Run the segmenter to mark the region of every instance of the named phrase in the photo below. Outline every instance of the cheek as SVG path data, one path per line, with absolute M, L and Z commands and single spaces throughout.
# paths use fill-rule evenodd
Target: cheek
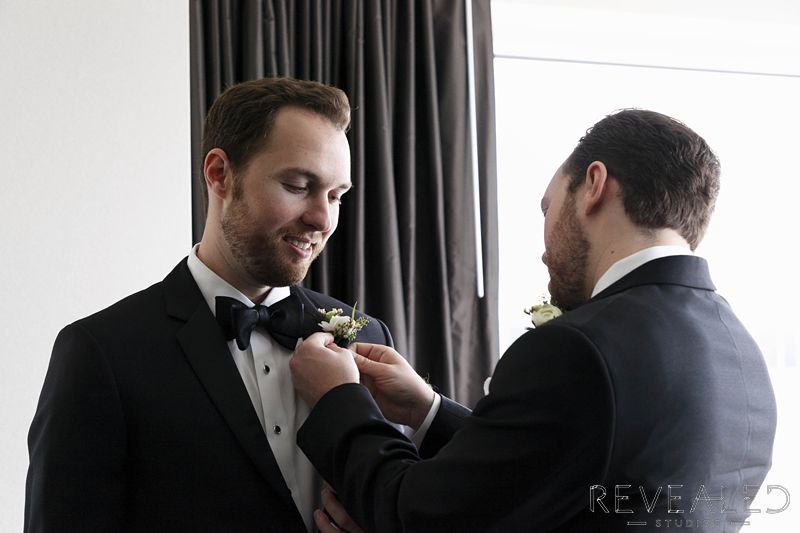
M 281 226 L 291 222 L 303 214 L 303 205 L 294 197 L 287 195 L 282 196 L 273 196 L 260 203 L 258 207 L 258 218 L 261 223 L 267 226 Z
M 276 212 L 274 208 L 270 208 L 260 205 L 251 211 L 251 216 L 250 220 L 254 231 L 259 231 L 281 225 L 282 216 L 280 212 Z

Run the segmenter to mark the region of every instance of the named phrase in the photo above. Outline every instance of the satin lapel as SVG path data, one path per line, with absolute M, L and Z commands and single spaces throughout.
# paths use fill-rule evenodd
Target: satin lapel
M 268 442 L 231 355 L 221 330 L 196 285 L 184 260 L 164 281 L 167 309 L 169 314 L 187 322 L 177 333 L 177 338 L 191 366 L 213 402 L 237 439 L 258 470 L 274 489 L 288 507 L 296 508 L 290 492 L 286 485 Z
M 302 331 L 305 338 L 315 332 L 322 331 L 319 323 L 323 318 L 317 309 L 319 304 L 312 301 L 304 290 L 300 287 L 296 286 L 292 286 L 290 289 L 292 293 L 296 294 L 303 305 L 303 318 Z

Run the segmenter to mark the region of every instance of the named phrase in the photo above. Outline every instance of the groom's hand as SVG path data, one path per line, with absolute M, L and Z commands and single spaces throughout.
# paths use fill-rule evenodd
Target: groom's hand
M 344 531 L 348 533 L 364 533 L 362 528 L 356 524 L 338 499 L 336 494 L 329 485 L 325 483 L 321 493 L 321 499 L 323 506 L 323 510 L 317 509 L 314 513 L 314 520 L 321 533 L 338 533 Z
M 300 343 L 295 350 L 290 361 L 290 367 L 295 388 L 304 400 L 313 407 L 322 396 L 332 389 L 342 384 L 359 382 L 359 372 L 354 361 L 352 352 L 336 345 L 333 336 L 327 333 L 315 333 Z
M 429 384 L 425 382 L 399 353 L 387 346 L 362 343 L 356 343 L 350 346 L 350 350 L 356 352 L 355 361 L 361 374 L 361 382 L 367 387 L 386 418 L 393 422 L 406 425 L 416 430 L 422 423 L 430 410 L 435 394 Z

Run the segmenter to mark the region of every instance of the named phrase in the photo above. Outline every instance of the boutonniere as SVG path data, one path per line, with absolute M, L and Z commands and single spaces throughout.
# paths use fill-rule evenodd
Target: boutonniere
M 369 319 L 365 317 L 355 317 L 357 302 L 353 307 L 352 316 L 343 315 L 343 309 L 317 309 L 323 317 L 319 325 L 323 331 L 333 334 L 336 344 L 343 347 L 347 347 L 351 342 L 355 341 L 359 331 L 369 323 Z
M 527 329 L 531 329 L 538 327 L 551 320 L 563 314 L 561 310 L 557 306 L 550 304 L 548 299 L 543 299 L 542 303 L 523 310 L 523 311 L 530 316 L 531 323 L 533 327 Z
M 534 305 L 523 310 L 530 318 L 532 326 L 527 328 L 529 330 L 538 327 L 555 318 L 562 315 L 563 313 L 560 308 L 551 304 L 547 298 L 543 298 L 541 304 Z M 484 382 L 483 388 L 485 394 L 489 395 L 489 386 L 492 378 L 488 377 Z

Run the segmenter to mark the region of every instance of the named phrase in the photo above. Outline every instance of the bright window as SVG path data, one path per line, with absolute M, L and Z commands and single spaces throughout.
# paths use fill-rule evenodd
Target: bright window
M 521 309 L 536 302 L 547 286 L 548 274 L 541 262 L 543 221 L 538 202 L 552 174 L 571 151 L 586 128 L 614 110 L 629 107 L 649 108 L 680 119 L 705 138 L 722 162 L 722 187 L 711 226 L 697 253 L 709 260 L 714 282 L 759 343 L 768 365 L 778 403 L 779 419 L 772 468 L 765 484 L 781 485 L 800 495 L 800 436 L 792 409 L 800 404 L 800 311 L 800 283 L 796 282 L 800 172 L 796 157 L 800 144 L 800 2 L 775 0 L 742 3 L 724 1 L 651 3 L 622 1 L 604 3 L 574 0 L 567 2 L 493 0 L 499 191 L 500 303 L 501 353 L 528 325 Z M 783 499 L 762 489 L 752 507 L 763 511 L 750 517 L 754 531 L 795 531 L 800 513 L 791 506 L 780 514 L 767 514 L 765 510 Z

